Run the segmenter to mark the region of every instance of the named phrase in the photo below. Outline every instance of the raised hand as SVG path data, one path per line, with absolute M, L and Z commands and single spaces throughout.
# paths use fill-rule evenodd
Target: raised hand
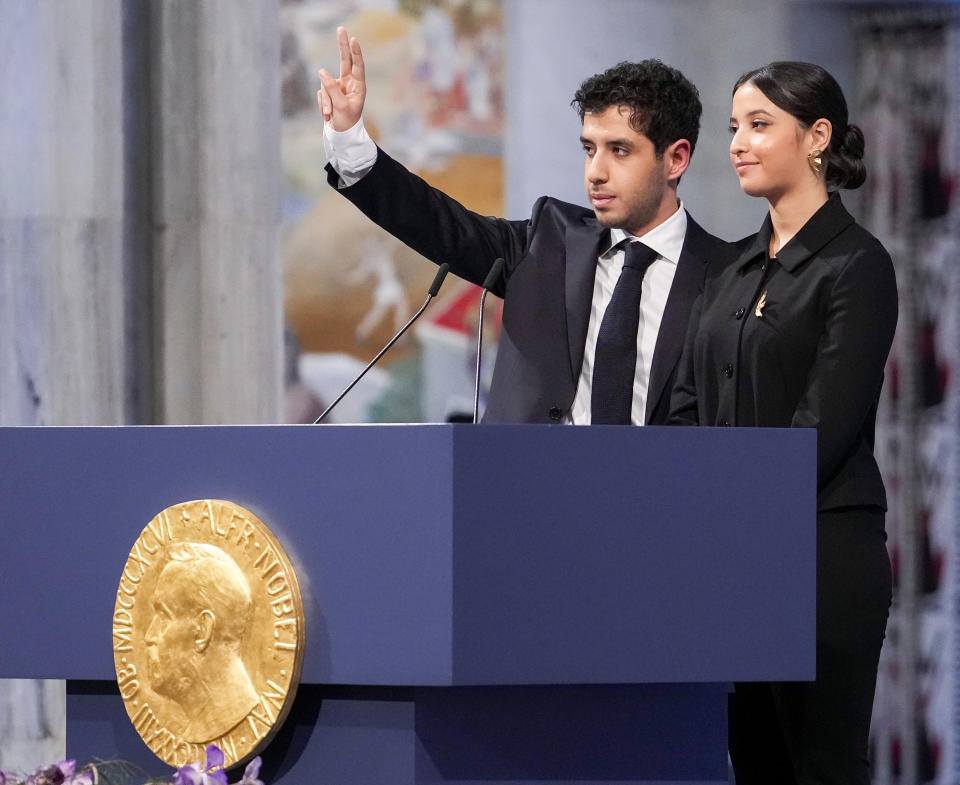
M 335 79 L 325 68 L 318 71 L 323 88 L 317 93 L 319 107 L 325 122 L 330 123 L 334 131 L 345 131 L 357 123 L 362 115 L 366 91 L 364 61 L 357 37 L 349 38 L 344 27 L 337 27 L 337 33 L 340 56 L 340 77 Z

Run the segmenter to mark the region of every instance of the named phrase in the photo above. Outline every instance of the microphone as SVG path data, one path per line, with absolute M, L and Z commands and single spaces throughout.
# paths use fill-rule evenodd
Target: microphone
M 443 262 L 440 266 L 430 287 L 426 298 L 422 306 L 370 362 L 364 368 L 360 373 L 319 416 L 313 423 L 315 425 L 320 423 L 327 415 L 397 341 L 407 330 L 424 312 L 431 301 L 437 294 L 449 270 L 449 264 Z
M 476 368 L 474 405 L 472 422 L 476 424 L 478 420 L 479 398 L 481 370 L 483 330 L 484 307 L 486 295 L 491 288 L 496 285 L 502 273 L 505 263 L 503 258 L 497 258 L 494 262 L 483 283 L 479 309 Z

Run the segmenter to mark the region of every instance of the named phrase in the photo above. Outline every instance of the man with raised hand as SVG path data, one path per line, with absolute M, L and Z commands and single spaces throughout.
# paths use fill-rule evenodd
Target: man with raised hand
M 481 285 L 496 258 L 505 259 L 505 273 L 494 292 L 504 298 L 503 326 L 484 422 L 603 424 L 663 424 L 667 419 L 671 392 L 691 308 L 701 288 L 708 262 L 728 256 L 729 245 L 700 229 L 677 198 L 677 184 L 689 165 L 698 134 L 701 106 L 696 88 L 678 71 L 656 60 L 619 64 L 584 81 L 572 100 L 583 122 L 581 140 L 585 155 L 584 183 L 593 211 L 546 196 L 537 200 L 527 220 L 509 220 L 478 215 L 415 176 L 377 147 L 364 128 L 362 116 L 366 92 L 364 65 L 360 44 L 341 27 L 337 31 L 340 55 L 340 78 L 320 69 L 318 101 L 325 123 L 328 181 L 377 224 L 435 263 L 447 262 L 458 276 Z

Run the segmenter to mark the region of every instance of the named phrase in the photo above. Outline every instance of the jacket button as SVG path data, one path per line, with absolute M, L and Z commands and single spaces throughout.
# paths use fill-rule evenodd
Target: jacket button
M 723 375 L 730 379 L 733 375 L 734 370 L 734 366 L 732 363 L 728 363 L 722 367 L 722 371 Z
M 552 407 L 549 411 L 549 415 L 550 419 L 556 421 L 560 420 L 562 414 L 562 410 L 557 407 Z
M 741 307 L 736 310 L 735 314 L 735 318 L 738 320 L 742 318 L 743 317 L 745 313 L 745 308 Z

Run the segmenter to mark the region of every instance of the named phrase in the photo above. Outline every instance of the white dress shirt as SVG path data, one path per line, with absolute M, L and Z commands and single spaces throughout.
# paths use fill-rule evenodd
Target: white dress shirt
M 340 176 L 339 188 L 348 187 L 356 183 L 373 167 L 377 157 L 377 147 L 366 130 L 362 118 L 351 128 L 342 132 L 335 131 L 329 123 L 324 124 L 323 142 L 327 160 Z
M 644 424 L 649 375 L 661 321 L 682 248 L 687 228 L 687 216 L 681 202 L 677 211 L 666 220 L 638 239 L 657 253 L 658 257 L 647 270 L 643 279 L 637 345 L 637 363 L 634 380 L 631 420 L 636 425 Z M 624 229 L 611 229 L 611 245 L 598 256 L 596 273 L 582 367 L 572 408 L 566 422 L 576 424 L 590 424 L 592 378 L 597 339 L 602 319 L 622 270 L 625 252 L 616 245 L 628 236 Z M 374 165 L 377 155 L 376 145 L 366 131 L 362 118 L 351 128 L 342 132 L 334 131 L 329 123 L 324 126 L 324 148 L 328 161 L 340 176 L 339 188 L 349 187 L 361 179 Z
M 659 255 L 646 271 L 642 284 L 640 315 L 637 339 L 637 362 L 634 379 L 631 420 L 634 425 L 644 425 L 649 375 L 661 321 L 681 252 L 687 228 L 687 215 L 681 203 L 677 211 L 666 220 L 644 235 L 637 238 Z M 623 267 L 625 252 L 616 245 L 628 236 L 626 230 L 615 228 L 611 230 L 611 246 L 599 255 L 581 372 L 569 420 L 574 424 L 590 424 L 592 379 L 597 339 L 604 312 L 609 303 Z

